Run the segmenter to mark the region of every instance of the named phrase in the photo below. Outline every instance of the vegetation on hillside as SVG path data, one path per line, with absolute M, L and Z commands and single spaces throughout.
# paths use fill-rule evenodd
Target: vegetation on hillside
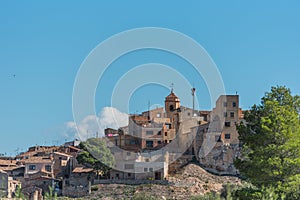
M 84 150 L 77 156 L 77 161 L 81 164 L 87 165 L 94 168 L 97 172 L 98 175 L 101 171 L 104 175 L 114 166 L 115 162 L 114 156 L 112 155 L 110 151 L 107 147 L 106 143 L 103 139 L 99 138 L 90 138 L 85 142 L 81 142 L 79 146 L 79 147 Z
M 271 91 L 266 93 L 262 99 L 260 105 L 255 105 L 246 113 L 244 119 L 246 121 L 238 126 L 239 138 L 243 145 L 242 158 L 236 160 L 235 164 L 241 174 L 253 186 L 238 191 L 239 196 L 243 195 L 243 199 L 260 199 L 266 193 L 273 196 L 266 199 L 300 199 L 300 122 L 299 118 L 300 104 L 300 97 L 296 95 L 292 95 L 290 89 L 280 86 L 272 87 Z

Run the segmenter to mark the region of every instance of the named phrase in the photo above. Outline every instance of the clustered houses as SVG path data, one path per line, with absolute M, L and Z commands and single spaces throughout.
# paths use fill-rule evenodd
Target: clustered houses
M 239 146 L 238 133 L 235 126 L 243 119 L 243 115 L 242 111 L 239 107 L 239 95 L 224 95 L 220 96 L 216 103 L 216 107 L 211 111 L 200 111 L 191 109 L 180 105 L 180 99 L 176 96 L 173 91 L 165 98 L 165 107 L 144 112 L 139 115 L 135 114 L 129 116 L 129 125 L 115 130 L 108 127 L 105 131 L 105 135 L 110 143 L 110 148 L 116 159 L 116 164 L 110 174 L 110 179 L 163 179 L 191 160 L 196 159 L 206 170 L 219 174 L 228 174 L 235 175 L 238 173 L 233 164 L 234 158 L 238 156 L 240 150 Z
M 185 107 L 180 105 L 180 100 L 172 91 L 165 99 L 165 108 L 158 108 L 144 112 L 140 114 L 129 115 L 129 124 L 125 127 L 121 127 L 117 130 L 109 128 L 105 130 L 105 138 L 108 142 L 107 144 L 115 158 L 115 166 L 109 172 L 109 180 L 142 180 L 146 179 L 157 180 L 167 179 L 169 173 L 174 173 L 182 166 L 192 160 L 197 161 L 207 170 L 219 174 L 229 174 L 234 175 L 238 173 L 233 164 L 234 158 L 239 156 L 240 148 L 236 127 L 243 119 L 243 113 L 239 106 L 239 95 L 221 95 L 216 103 L 216 107 L 211 111 L 200 111 Z M 31 199 L 42 199 L 42 195 L 49 191 L 49 185 L 60 195 L 72 197 L 81 197 L 90 193 L 93 180 L 93 170 L 78 164 L 76 158 L 81 150 L 77 147 L 80 141 L 72 141 L 60 146 L 38 146 L 30 147 L 28 151 L 13 158 L 0 157 L 0 198 L 5 197 L 12 198 L 19 187 L 23 193 Z
M 77 163 L 76 158 L 77 154 L 82 150 L 76 147 L 80 143 L 76 141 L 73 142 L 68 142 L 61 146 L 38 146 L 30 147 L 28 151 L 17 156 L 13 159 L 4 157 L 0 158 L 0 198 L 4 197 L 13 198 L 18 187 L 21 187 L 21 191 L 30 199 L 42 199 L 42 195 L 49 191 L 49 185 L 60 195 L 75 197 L 84 196 L 90 193 L 92 178 L 92 173 L 93 169 L 83 167 Z

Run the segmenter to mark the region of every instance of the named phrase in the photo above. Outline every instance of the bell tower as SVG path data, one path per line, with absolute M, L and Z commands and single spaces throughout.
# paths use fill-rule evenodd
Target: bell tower
M 171 92 L 165 99 L 165 109 L 166 117 L 169 118 L 172 125 L 171 124 L 171 128 L 175 128 L 177 131 L 179 128 L 180 111 L 180 100 L 174 93 L 172 87 Z
M 165 98 L 165 110 L 168 116 L 169 116 L 170 113 L 177 110 L 179 107 L 180 109 L 180 99 L 174 94 L 173 89 L 172 89 L 170 94 Z

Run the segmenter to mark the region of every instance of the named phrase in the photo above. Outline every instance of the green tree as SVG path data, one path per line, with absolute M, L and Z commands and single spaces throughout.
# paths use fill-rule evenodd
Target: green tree
M 14 195 L 14 198 L 25 200 L 26 200 L 26 198 L 24 194 L 22 193 L 21 189 L 21 185 L 19 185 L 21 184 L 17 185 L 16 190 L 16 192 L 15 190 L 13 197 Z
M 45 193 L 44 198 L 46 200 L 57 200 L 58 199 L 57 194 L 58 193 L 54 192 L 54 188 L 50 186 L 48 187 L 49 189 L 49 191 Z
M 90 138 L 85 142 L 81 142 L 79 146 L 79 147 L 84 150 L 77 156 L 77 161 L 82 164 L 86 165 L 91 166 L 97 171 L 97 175 L 101 172 L 106 175 L 109 170 L 114 166 L 115 162 L 114 156 L 113 156 L 108 148 L 104 139 L 98 138 Z
M 250 182 L 259 188 L 270 187 L 274 188 L 277 193 L 281 195 L 285 195 L 289 199 L 300 199 L 300 193 L 300 122 L 299 118 L 300 104 L 300 97 L 296 95 L 292 96 L 290 89 L 280 86 L 272 87 L 271 91 L 266 93 L 262 99 L 260 105 L 255 105 L 245 114 L 244 118 L 245 122 L 241 123 L 237 128 L 239 133 L 239 138 L 243 146 L 242 155 L 241 159 L 236 159 L 235 164 L 241 174 Z

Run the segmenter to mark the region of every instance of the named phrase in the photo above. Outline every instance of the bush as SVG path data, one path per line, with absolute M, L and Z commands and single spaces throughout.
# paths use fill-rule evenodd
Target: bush
M 91 187 L 91 191 L 98 191 L 99 187 L 96 185 L 95 185 Z
M 194 196 L 189 199 L 191 200 L 221 200 L 221 198 L 219 194 L 213 193 L 206 193 L 208 194 L 202 195 Z
M 149 195 L 142 193 L 138 193 L 140 194 L 135 194 L 132 198 L 132 200 L 158 200 L 159 198 Z

